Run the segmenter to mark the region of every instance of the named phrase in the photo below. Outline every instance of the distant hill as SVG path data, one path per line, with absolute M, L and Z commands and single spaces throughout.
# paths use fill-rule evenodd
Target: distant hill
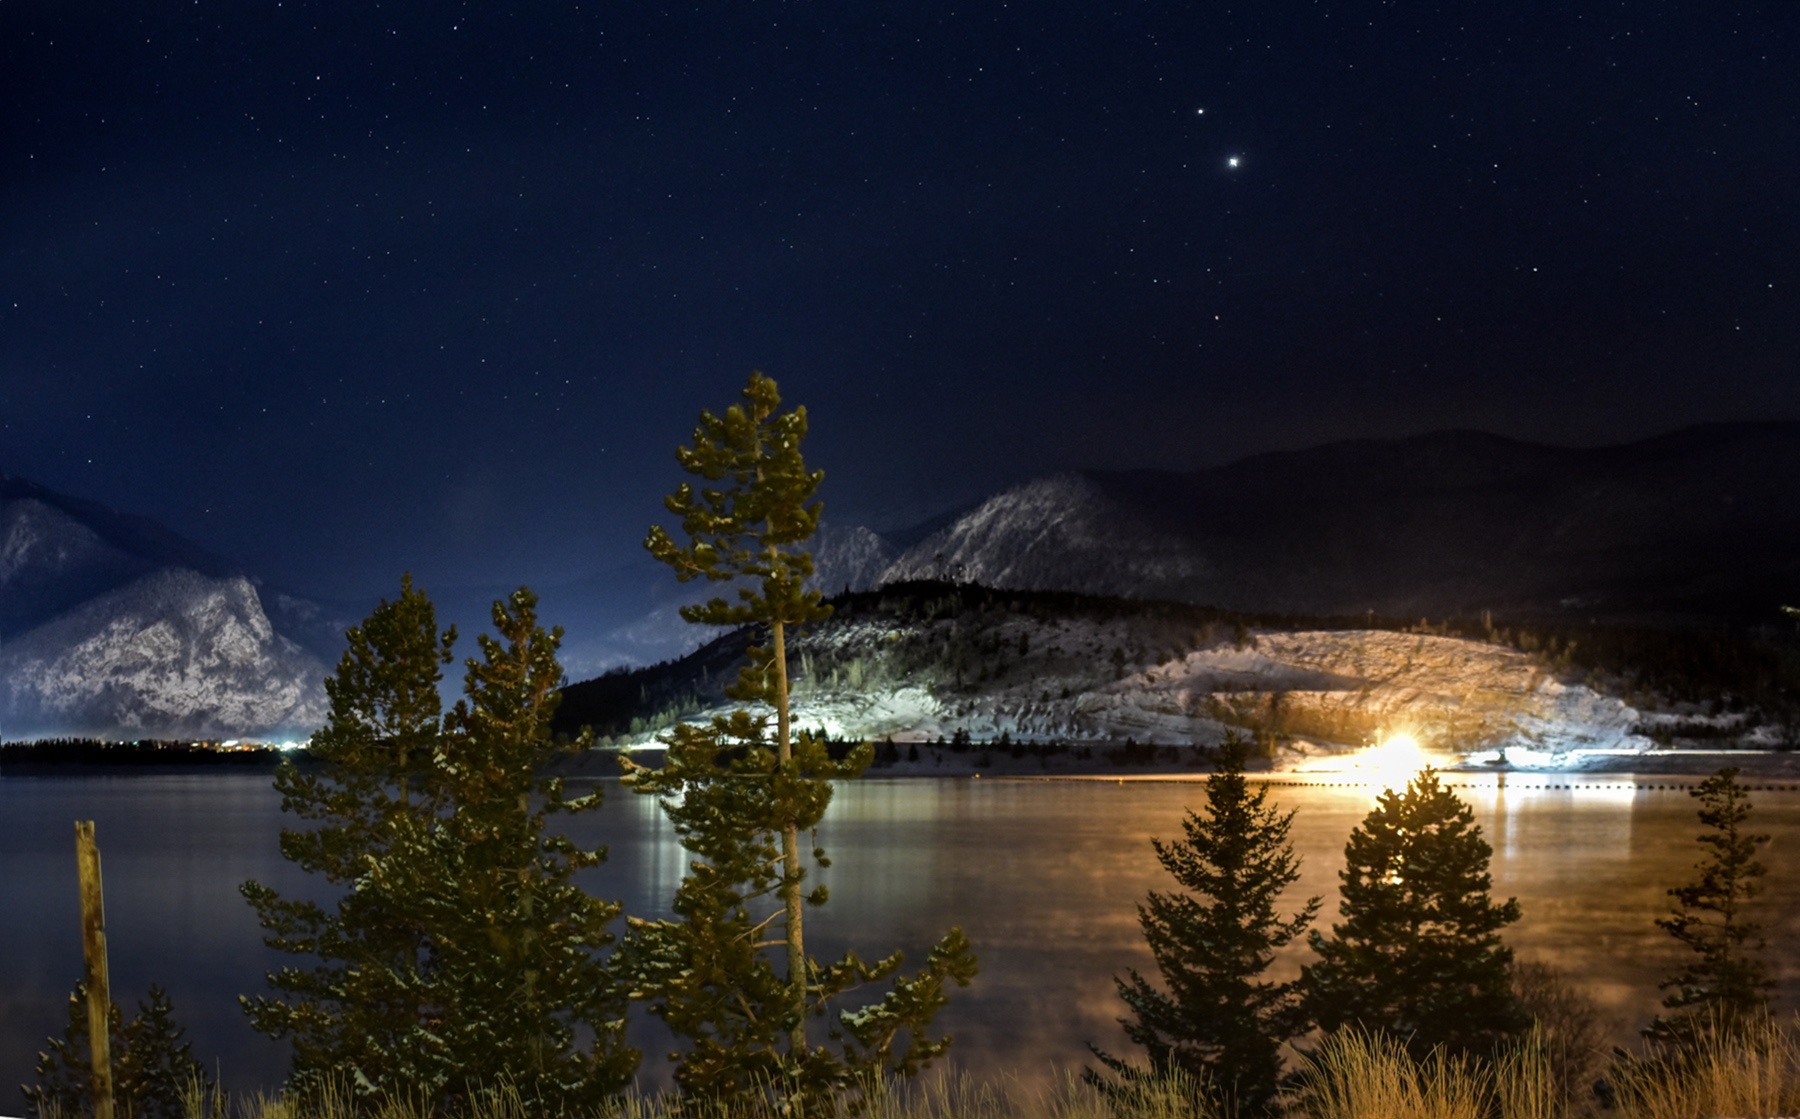
M 1259 456 L 1200 472 L 1088 472 L 1035 480 L 998 493 L 907 547 L 883 573 L 880 580 L 943 579 L 1022 589 L 1055 589 L 1201 603 L 1239 610 L 1433 617 L 1492 611 L 1501 617 L 1652 623 L 1771 621 L 1779 604 L 1800 597 L 1800 422 L 1704 425 L 1636 443 L 1589 449 L 1551 447 L 1462 430 L 1403 439 L 1355 441 Z
M 836 738 L 1058 744 L 1113 749 L 1127 744 L 1216 744 L 1232 727 L 1277 737 L 1283 750 L 1307 755 L 1367 744 L 1404 729 L 1437 751 L 1460 753 L 1505 747 L 1557 754 L 1580 749 L 1639 750 L 1681 740 L 1786 745 L 1790 734 L 1794 642 L 1714 644 L 1705 636 L 1624 630 L 1565 632 L 1545 629 L 1421 628 L 1396 619 L 1260 617 L 1173 603 L 921 582 L 836 597 L 834 616 L 789 638 L 796 723 Z M 734 677 L 751 634 L 736 630 L 679 661 L 614 674 L 566 687 L 557 722 L 568 733 L 585 726 L 620 744 L 646 744 L 677 720 L 700 721 L 732 707 L 723 689 Z
M 1789 722 L 1800 707 L 1800 655 L 1779 605 L 1800 602 L 1800 422 L 1709 424 L 1634 443 L 1588 449 L 1539 445 L 1466 430 L 1266 454 L 1199 472 L 1083 472 L 1031 480 L 912 531 L 858 539 L 859 572 L 879 602 L 911 601 L 920 585 L 948 585 L 939 596 L 1053 591 L 980 608 L 1034 618 L 994 622 L 974 637 L 966 603 L 957 628 L 901 610 L 878 632 L 837 619 L 794 645 L 801 680 L 842 694 L 818 708 L 820 720 L 854 734 L 886 734 L 898 727 L 1101 737 L 1158 719 L 1094 716 L 1096 696 L 1116 687 L 1101 668 L 1043 663 L 1044 620 L 1103 629 L 1083 641 L 1092 656 L 1124 656 L 1127 673 L 1146 671 L 1139 652 L 1188 659 L 1219 640 L 1217 626 L 1396 630 L 1497 641 L 1653 698 L 1748 703 Z M 566 720 L 626 737 L 715 705 L 748 637 L 729 633 L 688 659 L 574 685 L 567 691 Z M 1035 700 L 987 687 L 1000 671 L 1056 682 Z M 878 677 L 889 691 L 871 707 L 853 698 Z M 1187 713 L 1184 733 L 1214 735 Z M 893 558 L 873 576 L 868 558 L 885 553 Z M 868 594 L 842 600 L 861 617 Z M 857 661 L 858 689 L 841 683 Z M 1005 655 L 1020 639 L 1031 652 Z
M 265 598 L 254 581 L 231 564 L 152 521 L 61 494 L 24 479 L 0 476 L 0 731 L 9 739 L 74 734 L 120 737 L 220 738 L 309 734 L 324 718 L 323 661 L 295 638 L 328 628 L 314 605 L 288 596 Z

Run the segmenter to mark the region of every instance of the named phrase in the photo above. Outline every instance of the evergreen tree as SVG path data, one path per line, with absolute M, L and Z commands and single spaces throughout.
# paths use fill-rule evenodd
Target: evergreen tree
M 1331 938 L 1312 931 L 1308 941 L 1320 960 L 1302 970 L 1305 1007 L 1327 1032 L 1350 1026 L 1388 1032 L 1420 1058 L 1441 1045 L 1453 1053 L 1486 1053 L 1528 1025 L 1508 983 L 1512 951 L 1503 945 L 1498 931 L 1519 918 L 1516 899 L 1495 905 L 1489 895 L 1491 849 L 1473 822 L 1473 813 L 1427 769 L 1415 777 L 1401 794 L 1388 789 L 1346 844 L 1346 869 L 1340 873 L 1342 922 L 1333 926 Z
M 732 700 L 765 703 L 776 715 L 776 757 L 781 766 L 792 765 L 793 748 L 786 650 L 787 629 L 830 617 L 819 592 L 805 587 L 814 570 L 811 554 L 802 546 L 816 531 L 823 506 L 812 500 L 824 473 L 806 469 L 799 446 L 808 429 L 804 406 L 782 414 L 776 382 L 754 371 L 743 393 L 744 403 L 728 408 L 723 418 L 703 411 L 691 447 L 676 448 L 682 469 L 710 484 L 698 489 L 684 481 L 664 504 L 678 518 L 689 543 L 682 547 L 661 525 L 650 527 L 645 546 L 657 559 L 672 567 L 681 583 L 697 578 L 735 584 L 737 603 L 716 596 L 704 604 L 684 606 L 680 615 L 690 623 L 720 626 L 758 625 L 766 628 L 769 644 L 752 646 L 735 682 L 725 690 Z M 783 903 L 792 1046 L 796 1052 L 805 1049 L 806 978 L 798 820 L 779 821 L 783 877 L 777 888 Z
M 110 1049 L 113 1057 L 115 1114 L 122 1119 L 186 1119 L 184 1099 L 189 1091 L 210 1092 L 211 1080 L 184 1039 L 185 1030 L 174 1022 L 172 1005 L 165 990 L 153 983 L 131 1022 L 124 1024 L 118 1004 L 110 1006 Z M 88 1030 L 88 1010 L 85 984 L 78 983 L 70 997 L 68 1025 L 62 1037 L 51 1039 L 36 1063 L 36 1083 L 22 1088 L 31 1114 L 40 1118 L 54 1114 L 69 1118 L 95 1114 Z
M 78 982 L 69 998 L 68 1023 L 62 1037 L 49 1039 L 45 1050 L 40 1052 L 35 1068 L 35 1084 L 22 1087 L 30 1114 L 40 1119 L 52 1115 L 71 1117 L 95 1114 L 88 1022 L 88 1003 L 85 983 Z M 124 1048 L 121 1010 L 116 1002 L 110 1006 L 109 1047 L 116 1060 Z
M 434 991 L 429 937 L 416 896 L 409 896 L 406 884 L 431 871 L 406 867 L 422 837 L 451 806 L 432 765 L 444 731 L 438 681 L 452 657 L 455 629 L 439 634 L 432 602 L 407 576 L 396 601 L 383 600 L 362 624 L 347 631 L 347 648 L 333 677 L 324 682 L 330 704 L 328 721 L 309 742 L 307 767 L 284 762 L 275 777 L 284 810 L 315 826 L 281 831 L 282 857 L 342 892 L 330 907 L 305 899 L 284 899 L 268 886 L 249 881 L 241 890 L 256 910 L 271 948 L 316 959 L 314 966 L 286 965 L 269 976 L 269 983 L 282 997 L 243 1000 L 255 1029 L 291 1041 L 296 1087 L 309 1087 L 322 1078 L 344 1075 L 363 1092 L 406 1092 L 443 1083 L 450 1074 L 443 1045 L 432 1028 L 448 1011 Z
M 1675 902 L 1671 916 L 1655 922 L 1698 957 L 1659 986 L 1670 992 L 1663 1001 L 1664 1008 L 1682 1013 L 1658 1017 L 1645 1034 L 1656 1040 L 1680 1042 L 1697 1027 L 1716 1026 L 1730 1029 L 1767 1013 L 1767 991 L 1773 986 L 1761 956 L 1761 926 L 1745 917 L 1745 907 L 1760 891 L 1759 881 L 1767 868 L 1755 859 L 1756 849 L 1770 837 L 1748 832 L 1746 826 L 1752 807 L 1746 791 L 1737 781 L 1738 769 L 1729 766 L 1704 781 L 1689 794 L 1699 801 L 1698 819 L 1708 830 L 1695 838 L 1709 852 L 1695 881 L 1668 891 Z
M 629 1083 L 639 1055 L 623 1043 L 626 995 L 601 953 L 615 940 L 607 928 L 621 906 L 592 897 L 574 882 L 575 873 L 600 863 L 605 855 L 548 830 L 551 816 L 583 814 L 601 807 L 601 789 L 574 798 L 548 769 L 558 757 L 590 746 L 588 738 L 557 744 L 550 731 L 564 676 L 556 655 L 563 634 L 559 627 L 547 632 L 536 623 L 536 596 L 522 588 L 491 611 L 496 637 L 480 636 L 481 658 L 466 661 L 465 696 L 450 716 L 451 730 L 438 750 L 438 766 L 453 811 L 436 822 L 422 863 L 433 875 L 414 882 L 436 963 L 436 980 L 452 1013 L 437 1029 L 453 1068 L 476 1085 L 507 1084 L 536 1112 L 593 1114 Z
M 606 929 L 619 907 L 587 896 L 571 878 L 605 856 L 547 832 L 548 816 L 597 809 L 599 793 L 573 799 L 544 769 L 557 755 L 586 743 L 554 744 L 548 731 L 563 674 L 554 656 L 562 633 L 537 626 L 534 596 L 524 588 L 493 608 L 498 639 L 481 638 L 482 659 L 467 661 L 465 697 L 447 717 L 436 689 L 455 634 L 438 632 L 431 601 L 406 580 L 399 600 L 384 603 L 348 635 L 349 647 L 328 687 L 332 715 L 310 748 L 317 767 L 284 766 L 276 778 L 286 809 L 319 826 L 282 832 L 283 856 L 343 890 L 332 905 L 286 899 L 256 882 L 243 886 L 276 949 L 317 959 L 315 966 L 287 965 L 268 978 L 282 998 L 245 999 L 253 1026 L 293 1042 L 295 1086 L 306 1089 L 343 1075 L 366 1097 L 453 1100 L 504 1082 L 540 1111 L 589 1110 L 627 1083 L 637 1059 L 623 1041 L 623 994 L 599 954 L 613 941 Z
M 1150 893 L 1139 909 L 1139 921 L 1167 991 L 1159 990 L 1135 970 L 1114 983 L 1135 1017 L 1121 1020 L 1131 1040 L 1146 1049 L 1152 1075 L 1163 1078 L 1178 1070 L 1217 1096 L 1219 1103 L 1240 1113 L 1264 1114 L 1273 1107 L 1281 1067 L 1280 1046 L 1306 1029 L 1295 985 L 1263 979 L 1275 955 L 1308 927 L 1321 904 L 1315 896 L 1290 917 L 1276 912 L 1281 893 L 1299 878 L 1299 863 L 1288 838 L 1294 812 L 1281 813 L 1267 803 L 1267 786 L 1259 785 L 1252 793 L 1243 773 L 1249 744 L 1235 733 L 1227 738 L 1220 752 L 1218 771 L 1207 781 L 1207 814 L 1186 813 L 1183 841 L 1152 841 L 1159 861 L 1186 893 Z M 1143 1072 L 1096 1048 L 1096 1056 L 1127 1086 Z M 1118 1085 L 1090 1070 L 1089 1079 L 1107 1088 Z
M 967 983 L 976 966 L 966 938 L 954 928 L 933 950 L 922 973 L 899 977 L 899 953 L 869 965 L 853 954 L 824 966 L 805 953 L 802 906 L 824 904 L 825 890 L 805 890 L 798 833 L 815 828 L 831 798 L 831 781 L 860 775 L 873 756 L 866 743 L 835 761 L 820 737 L 792 729 L 786 644 L 790 629 L 830 615 L 818 592 L 804 586 L 814 567 L 805 543 L 816 529 L 822 507 L 812 499 L 823 474 L 806 469 L 799 446 L 808 429 L 804 407 L 782 414 L 776 382 L 753 372 L 738 404 L 721 416 L 702 412 L 692 447 L 677 448 L 678 461 L 701 485 L 685 482 L 665 502 L 688 540 L 681 545 L 660 525 L 651 529 L 645 546 L 684 582 L 698 578 L 735 585 L 736 602 L 717 597 L 681 612 L 690 623 L 758 626 L 766 635 L 728 690 L 730 698 L 760 707 L 671 732 L 664 767 L 654 771 L 627 763 L 625 780 L 636 792 L 659 796 L 683 843 L 696 857 L 675 898 L 676 921 L 634 922 L 627 948 L 635 989 L 689 1046 L 674 1074 L 684 1090 L 718 1101 L 745 1100 L 773 1089 L 792 1105 L 809 1106 L 875 1071 L 913 1074 L 947 1047 L 950 1039 L 929 1037 L 929 1022 L 946 1000 L 945 982 Z M 879 1003 L 837 1016 L 827 1034 L 834 1047 L 809 1044 L 806 1023 L 854 985 L 890 979 L 893 986 Z M 780 950 L 786 969 L 776 971 L 770 949 Z
M 150 985 L 146 1000 L 139 1002 L 139 1012 L 122 1030 L 123 1047 L 116 1059 L 116 1082 L 122 1119 L 188 1119 L 186 1100 L 191 1092 L 210 1093 L 213 1084 L 185 1039 L 185 1029 L 174 1022 L 172 1005 L 166 991 L 157 984 Z

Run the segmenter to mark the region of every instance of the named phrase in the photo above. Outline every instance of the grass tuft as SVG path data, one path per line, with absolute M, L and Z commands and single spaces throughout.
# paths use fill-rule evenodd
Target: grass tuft
M 1785 1027 L 1768 1017 L 1733 1028 L 1713 1024 L 1703 1028 L 1692 1042 L 1647 1058 L 1620 1062 L 1611 1073 L 1622 1119 L 1764 1119 L 1800 1115 L 1800 1017 Z
M 1398 1041 L 1381 1034 L 1347 1028 L 1325 1039 L 1300 1072 L 1300 1087 L 1289 1107 L 1310 1119 L 1490 1119 L 1489 1103 L 1493 1095 L 1493 1073 L 1474 1061 L 1448 1057 L 1440 1049 L 1422 1061 L 1413 1059 Z
M 1324 1040 L 1297 1073 L 1296 1088 L 1284 1099 L 1287 1119 L 1577 1119 L 1593 1112 L 1593 1099 L 1567 1090 L 1555 1038 L 1538 1028 L 1493 1063 L 1449 1057 L 1440 1052 L 1418 1061 L 1387 1036 L 1346 1029 Z M 1767 1019 L 1737 1028 L 1701 1030 L 1688 1044 L 1616 1060 L 1607 1073 L 1620 1119 L 1800 1119 L 1800 1017 L 1785 1025 Z M 1224 1119 L 1230 1112 L 1211 1103 L 1200 1085 L 1184 1077 L 1144 1077 L 1107 1092 L 1094 1088 L 1072 1072 L 1048 1087 L 1025 1087 L 1009 1077 L 990 1081 L 943 1074 L 918 1082 L 889 1082 L 841 1100 L 836 1110 L 810 1119 Z M 457 1112 L 447 1115 L 428 1100 L 389 1100 L 374 1106 L 341 1085 L 310 1094 L 255 1095 L 234 1100 L 195 1083 L 184 1096 L 185 1119 L 538 1119 L 516 1091 L 505 1085 L 477 1094 Z M 628 1095 L 597 1119 L 743 1119 L 790 1119 L 775 1098 L 715 1115 L 676 1097 Z

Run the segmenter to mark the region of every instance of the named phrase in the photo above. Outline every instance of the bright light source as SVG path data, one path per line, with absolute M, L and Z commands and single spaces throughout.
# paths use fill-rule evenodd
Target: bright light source
M 1406 732 L 1395 732 L 1377 745 L 1355 756 L 1352 761 L 1356 769 L 1362 771 L 1373 771 L 1379 774 L 1388 788 L 1405 783 L 1430 762 L 1427 754 L 1414 736 Z

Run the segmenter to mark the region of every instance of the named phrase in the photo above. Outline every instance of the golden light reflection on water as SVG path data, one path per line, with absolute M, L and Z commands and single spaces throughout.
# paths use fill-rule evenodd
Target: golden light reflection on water
M 1122 1011 L 1110 979 L 1132 967 L 1154 974 L 1136 922 L 1135 907 L 1147 891 L 1172 887 L 1150 850 L 1150 838 L 1178 838 L 1185 809 L 1205 803 L 1202 778 L 1184 780 L 867 782 L 843 790 L 822 835 L 835 852 L 831 909 L 852 928 L 902 930 L 910 951 L 954 920 L 963 923 L 983 956 L 983 975 L 946 1013 L 962 1065 L 982 1074 L 1002 1069 L 1031 1078 L 1054 1063 L 1081 1063 L 1089 1041 L 1116 1052 L 1127 1045 L 1115 1020 Z M 1522 958 L 1550 961 L 1593 995 L 1611 1018 L 1615 1041 L 1628 1044 L 1658 1006 L 1657 980 L 1680 964 L 1673 942 L 1652 923 L 1667 912 L 1667 888 L 1686 879 L 1696 858 L 1694 804 L 1684 791 L 1698 779 L 1640 784 L 1629 777 L 1445 772 L 1440 780 L 1471 806 L 1491 846 L 1495 897 L 1518 897 L 1525 915 L 1506 938 Z M 1366 767 L 1329 774 L 1268 776 L 1272 802 L 1297 811 L 1292 835 L 1303 866 L 1289 908 L 1316 894 L 1325 898 L 1320 928 L 1337 919 L 1337 876 L 1346 839 L 1402 767 Z M 1800 943 L 1800 867 L 1784 866 L 1771 879 L 1764 903 L 1770 944 Z M 1775 849 L 1800 844 L 1800 792 L 1759 795 L 1757 827 L 1775 834 Z M 1783 1007 L 1800 1007 L 1800 960 L 1790 955 L 1776 966 Z M 1283 977 L 1294 975 L 1307 953 L 1297 946 L 1277 963 Z M 892 946 L 877 933 L 867 950 Z
M 1149 844 L 1179 837 L 1185 809 L 1204 805 L 1204 776 L 1184 780 L 1070 781 L 931 779 L 866 780 L 843 786 L 817 836 L 835 862 L 821 877 L 831 888 L 830 904 L 809 913 L 808 944 L 822 959 L 852 947 L 868 958 L 901 947 L 914 962 L 952 923 L 964 925 L 981 956 L 982 972 L 971 989 L 956 992 L 941 1025 L 956 1036 L 956 1064 L 980 1075 L 1006 1073 L 1041 1084 L 1060 1066 L 1091 1062 L 1086 1043 L 1126 1051 L 1112 979 L 1133 967 L 1154 974 L 1137 925 L 1136 906 L 1148 891 L 1171 888 Z M 262 777 L 212 777 L 176 783 L 150 778 L 0 782 L 0 878 L 9 888 L 0 928 L 0 1075 L 29 1080 L 31 1056 L 64 1024 L 67 989 L 80 970 L 69 819 L 100 818 L 115 983 L 138 993 L 152 979 L 168 985 L 204 1059 L 218 1058 L 236 1088 L 273 1082 L 285 1063 L 278 1050 L 245 1027 L 234 997 L 259 990 L 261 971 L 273 963 L 235 886 L 251 876 L 291 889 L 301 886 L 276 853 L 280 801 Z M 1506 936 L 1522 957 L 1548 960 L 1567 972 L 1615 1016 L 1615 1040 L 1628 1043 L 1657 1006 L 1656 980 L 1674 969 L 1680 953 L 1652 921 L 1666 912 L 1668 886 L 1685 881 L 1698 857 L 1692 779 L 1444 772 L 1441 780 L 1471 806 L 1493 850 L 1494 894 L 1519 898 L 1525 916 Z M 652 803 L 609 782 L 604 810 L 579 822 L 578 839 L 611 847 L 608 863 L 583 876 L 585 886 L 639 916 L 661 916 L 688 860 Z M 1267 775 L 1271 802 L 1297 811 L 1292 836 L 1303 867 L 1288 909 L 1314 894 L 1325 897 L 1321 927 L 1333 921 L 1344 842 L 1387 784 L 1387 770 Z M 1761 904 L 1784 1011 L 1800 1001 L 1800 930 L 1800 791 L 1752 791 L 1756 829 L 1774 836 L 1762 859 L 1772 868 Z M 1283 976 L 1296 972 L 1306 953 L 1298 947 L 1277 962 Z M 641 1030 L 646 1049 L 664 1047 Z

